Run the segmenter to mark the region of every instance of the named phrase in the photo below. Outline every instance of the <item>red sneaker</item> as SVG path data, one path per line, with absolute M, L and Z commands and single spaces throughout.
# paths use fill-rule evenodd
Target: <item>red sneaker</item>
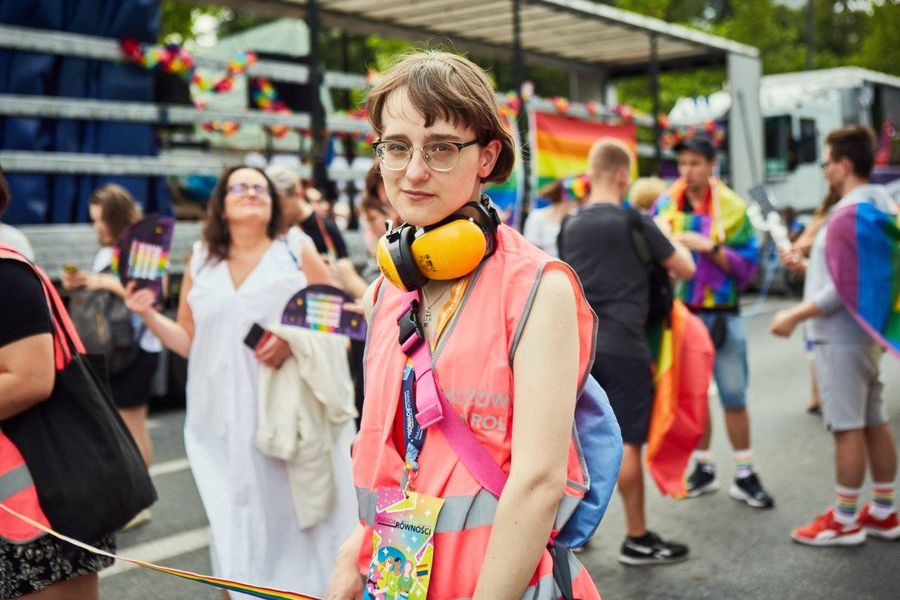
M 814 546 L 847 545 L 855 545 L 863 543 L 866 538 L 866 532 L 862 528 L 858 521 L 850 525 L 844 525 L 834 520 L 834 510 L 832 506 L 826 511 L 816 517 L 810 524 L 793 530 L 792 537 L 796 542 Z
M 900 520 L 896 511 L 892 513 L 887 517 L 883 519 L 877 519 L 869 513 L 870 505 L 867 503 L 860 512 L 858 517 L 858 521 L 867 534 L 876 537 L 888 540 L 895 540 L 900 539 Z

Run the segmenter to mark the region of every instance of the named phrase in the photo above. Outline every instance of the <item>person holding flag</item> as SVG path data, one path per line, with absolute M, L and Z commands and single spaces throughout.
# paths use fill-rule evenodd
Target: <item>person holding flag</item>
M 740 314 L 739 294 L 755 273 L 758 265 L 759 245 L 746 211 L 747 203 L 716 177 L 716 149 L 709 137 L 698 135 L 678 144 L 675 148 L 680 178 L 658 200 L 654 209 L 658 222 L 667 223 L 676 239 L 692 251 L 697 267 L 695 277 L 678 285 L 678 296 L 705 324 L 716 347 L 714 374 L 725 416 L 726 430 L 733 449 L 736 466 L 735 478 L 729 492 L 731 497 L 755 508 L 772 508 L 775 502 L 763 487 L 753 465 L 750 438 L 750 420 L 747 408 L 748 366 L 745 322 Z M 720 486 L 710 451 L 711 426 L 708 419 L 706 430 L 695 453 L 696 465 L 688 479 L 687 496 L 692 497 L 718 490 Z
M 884 346 L 900 357 L 900 305 L 897 298 L 900 275 L 900 239 L 896 205 L 882 186 L 868 184 L 874 161 L 875 135 L 870 129 L 858 125 L 833 130 L 826 137 L 825 160 L 822 165 L 828 184 L 842 198 L 827 214 L 826 220 L 815 237 L 806 271 L 804 302 L 776 314 L 770 327 L 773 334 L 788 338 L 799 323 L 808 321 L 807 332 L 815 350 L 815 371 L 824 421 L 835 442 L 836 495 L 834 504 L 808 524 L 793 530 L 792 537 L 797 542 L 814 546 L 863 544 L 867 535 L 893 540 L 900 538 L 900 526 L 895 505 L 896 446 L 883 402 L 879 365 Z M 866 456 L 872 479 L 873 501 L 859 509 L 859 499 L 866 472 Z

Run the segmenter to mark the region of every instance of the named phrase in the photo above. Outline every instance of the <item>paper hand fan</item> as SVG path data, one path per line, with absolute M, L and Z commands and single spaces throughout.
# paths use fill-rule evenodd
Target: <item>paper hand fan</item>
M 175 220 L 171 217 L 147 217 L 131 226 L 123 232 L 113 249 L 112 269 L 125 287 L 132 281 L 136 282 L 138 288 L 149 288 L 154 290 L 159 300 L 162 296 L 162 280 L 167 270 Z
M 313 285 L 303 289 L 293 296 L 286 306 L 282 316 L 281 324 L 303 327 L 314 330 L 345 335 L 354 340 L 366 340 L 366 321 L 361 313 L 345 309 L 345 303 L 354 303 L 354 299 L 343 291 L 327 285 Z

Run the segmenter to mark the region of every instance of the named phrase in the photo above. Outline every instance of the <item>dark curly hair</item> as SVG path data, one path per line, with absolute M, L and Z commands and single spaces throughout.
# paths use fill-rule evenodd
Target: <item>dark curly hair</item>
M 249 169 L 257 172 L 265 178 L 271 202 L 271 217 L 266 229 L 267 236 L 272 240 L 277 237 L 281 224 L 281 212 L 277 191 L 274 185 L 262 169 L 252 166 L 239 165 L 226 168 L 220 176 L 208 202 L 207 209 L 207 218 L 203 231 L 203 239 L 206 245 L 210 259 L 219 261 L 227 259 L 231 240 L 224 216 L 228 182 L 232 174 L 238 170 Z

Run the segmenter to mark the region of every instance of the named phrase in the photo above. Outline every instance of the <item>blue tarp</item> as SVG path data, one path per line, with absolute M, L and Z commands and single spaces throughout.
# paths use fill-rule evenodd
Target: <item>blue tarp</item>
M 153 74 L 134 65 L 0 49 L 0 93 L 147 102 L 153 102 Z M 85 222 L 88 218 L 88 200 L 92 191 L 104 183 L 115 182 L 127 188 L 147 212 L 170 214 L 170 196 L 164 180 L 158 177 L 111 177 L 107 176 L 7 173 L 13 198 L 3 220 L 11 224 Z M 37 0 L 29 2 L 0 2 L 0 23 L 120 39 L 131 38 L 148 43 L 156 43 L 160 26 L 160 0 Z M 1 118 L 0 123 L 0 148 L 12 150 L 148 156 L 158 154 L 153 125 L 108 121 L 84 121 L 45 119 Z

